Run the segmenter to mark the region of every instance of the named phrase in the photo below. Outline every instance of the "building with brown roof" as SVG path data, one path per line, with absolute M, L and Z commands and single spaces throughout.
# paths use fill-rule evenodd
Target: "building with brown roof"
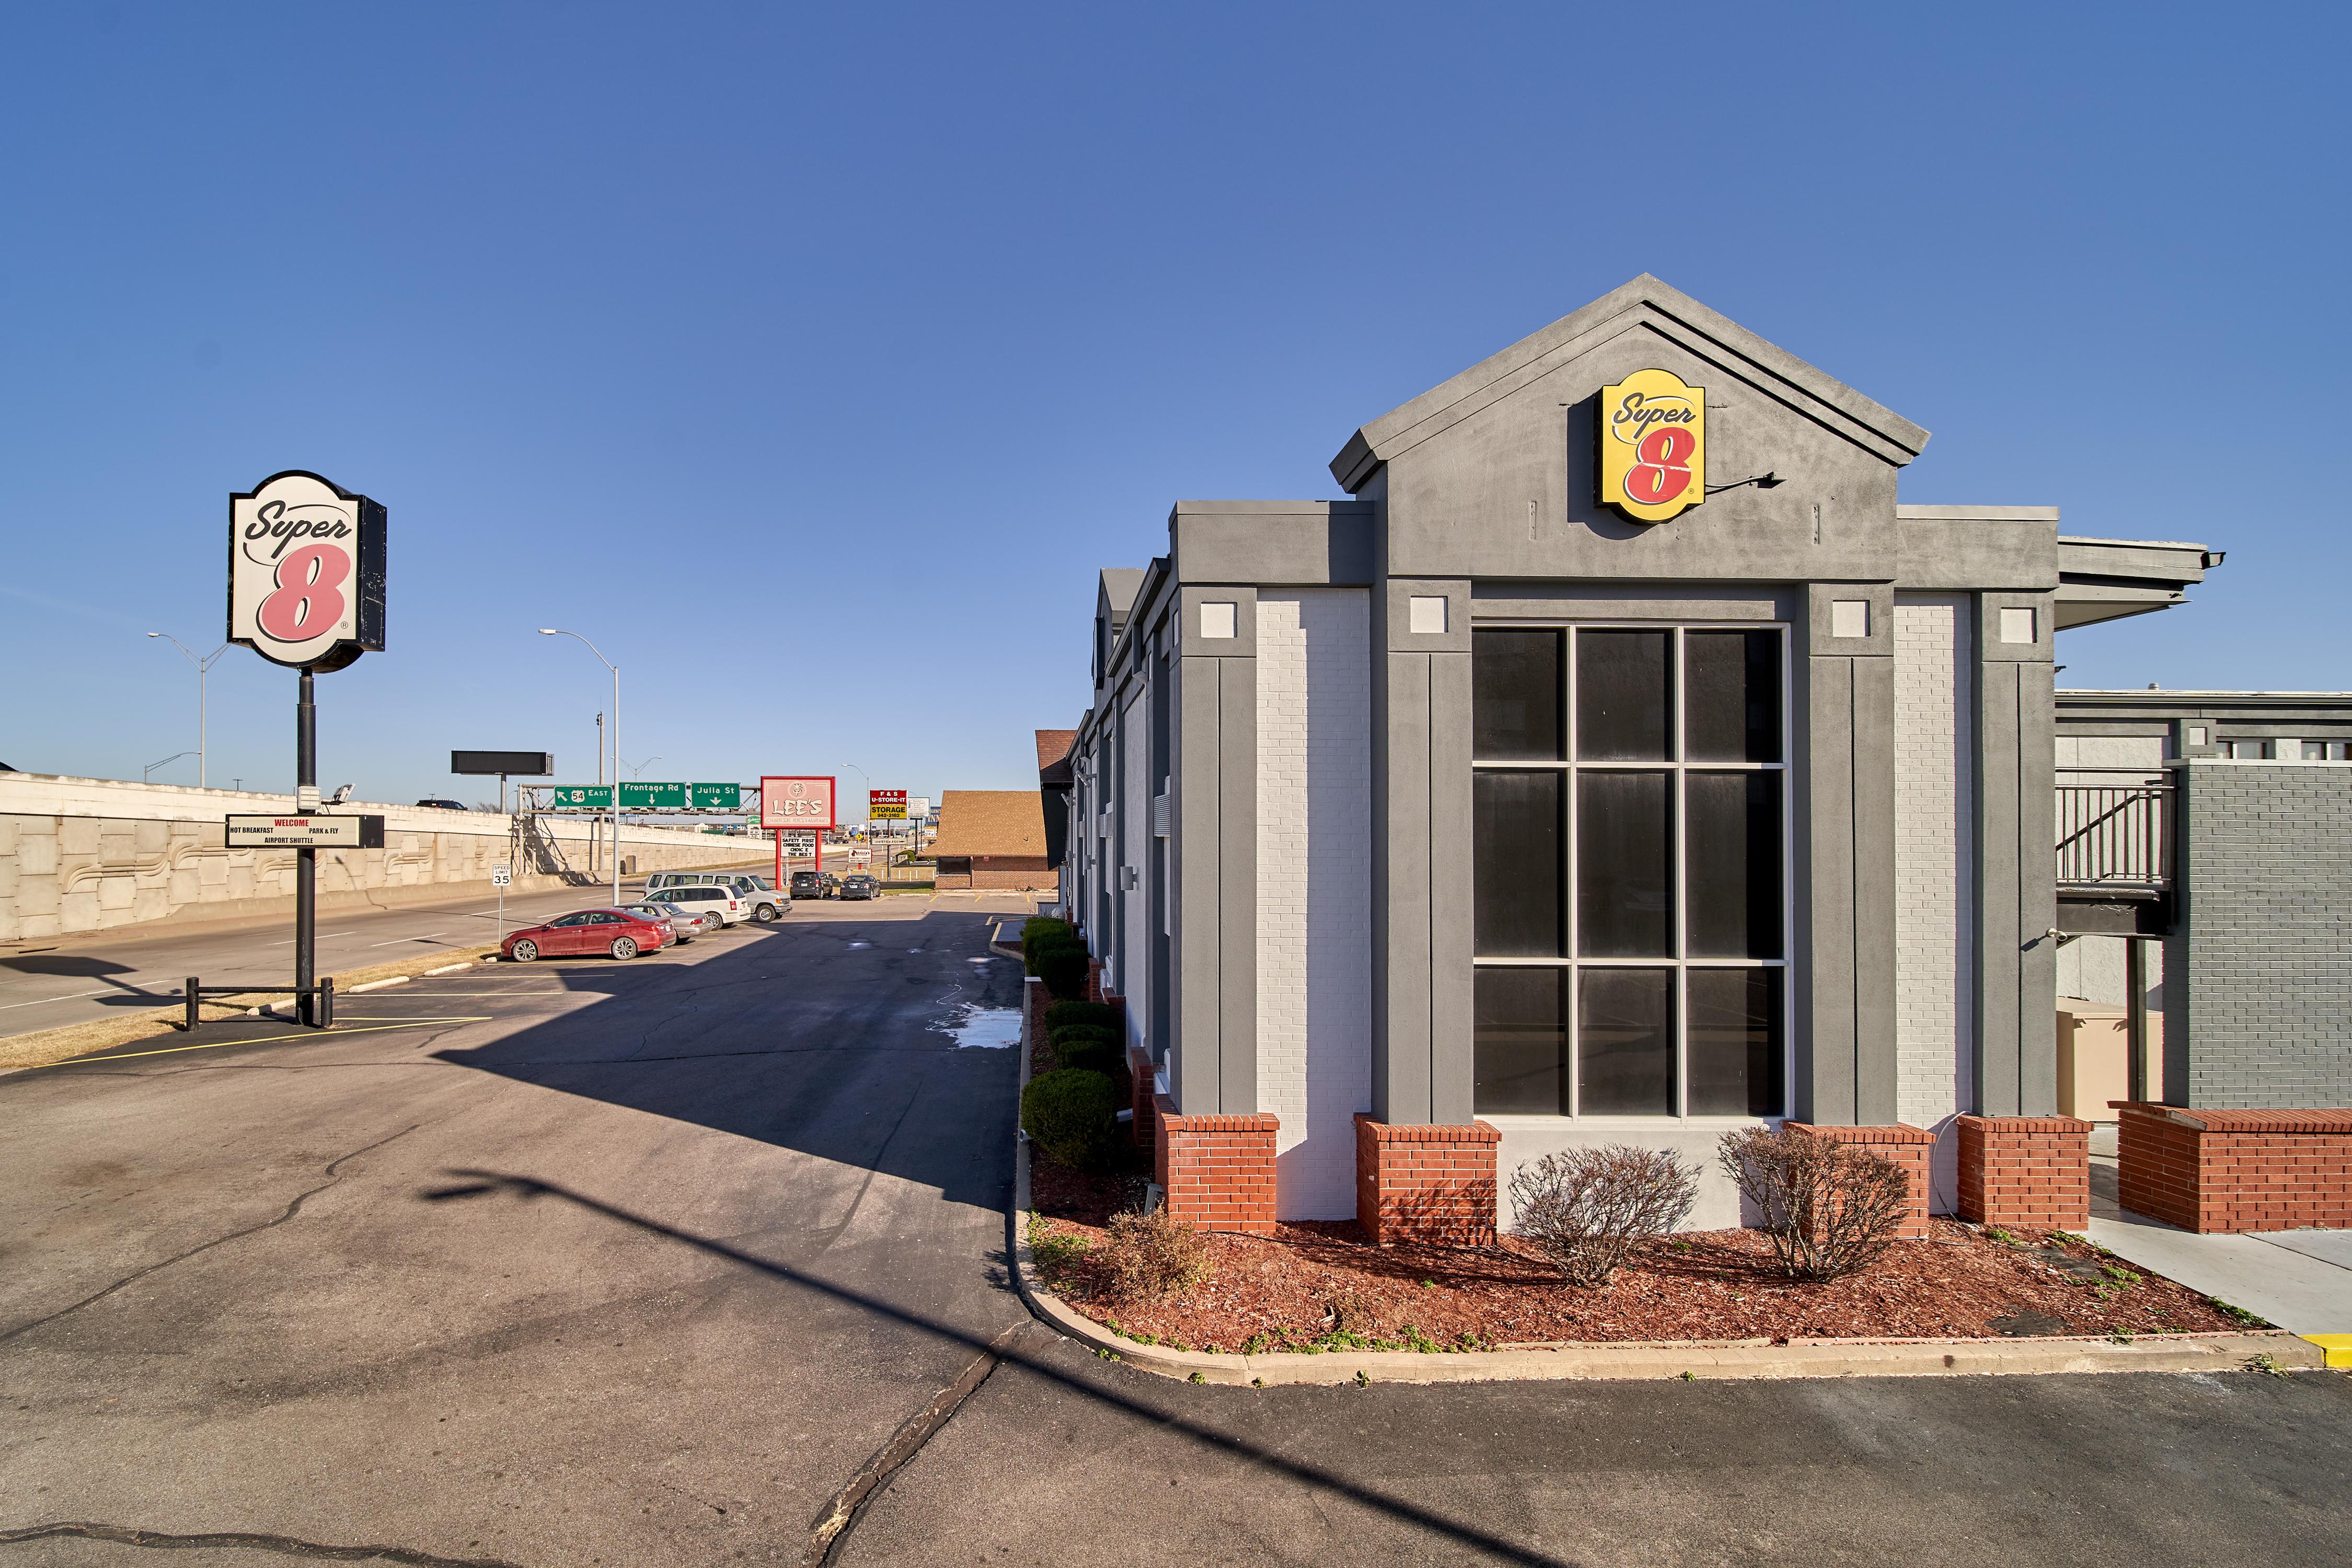
M 1078 732 L 1074 730 L 1039 730 L 1034 732 L 1042 796 L 1048 864 L 1058 867 L 1065 857 L 1067 835 L 1068 801 L 1074 780 L 1071 754 Z
M 989 889 L 1013 890 L 1057 889 L 1058 872 L 1047 851 L 1043 795 L 1039 791 L 947 791 L 943 793 L 939 833 L 929 849 L 937 863 L 936 886 L 940 889 Z

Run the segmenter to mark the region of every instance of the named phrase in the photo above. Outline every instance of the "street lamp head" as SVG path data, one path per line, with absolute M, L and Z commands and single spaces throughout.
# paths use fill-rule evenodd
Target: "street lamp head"
M 151 631 L 144 635 L 151 639 L 163 635 L 159 633 Z
M 557 628 L 539 628 L 540 635 L 562 635 Z

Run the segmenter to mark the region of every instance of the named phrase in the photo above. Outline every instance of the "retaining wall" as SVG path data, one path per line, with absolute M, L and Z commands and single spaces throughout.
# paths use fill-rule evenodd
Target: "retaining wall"
M 230 814 L 293 812 L 292 796 L 36 774 L 0 773 L 0 941 L 105 931 L 174 918 L 209 920 L 291 913 L 296 858 L 293 849 L 227 849 L 224 818 Z M 490 891 L 490 868 L 502 860 L 514 866 L 516 892 L 591 886 L 591 822 L 581 818 L 536 818 L 352 802 L 333 810 L 385 816 L 385 847 L 316 851 L 320 910 L 421 902 Z M 688 829 L 624 825 L 621 852 L 638 872 L 770 863 L 773 848 L 759 839 L 703 834 Z M 609 848 L 599 851 L 595 867 L 609 877 Z

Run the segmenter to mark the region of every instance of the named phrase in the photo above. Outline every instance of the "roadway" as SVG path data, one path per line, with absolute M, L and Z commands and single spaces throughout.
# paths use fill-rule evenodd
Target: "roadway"
M 292 970 L 291 912 L 222 922 L 173 920 L 119 930 L 0 942 L 0 1038 L 177 1003 L 185 977 L 196 974 L 207 984 L 290 985 Z M 321 913 L 318 927 L 320 973 L 332 973 L 444 948 L 466 948 L 497 941 L 499 933 L 499 900 L 471 896 L 430 903 L 350 909 Z M 510 895 L 505 902 L 506 930 L 604 901 L 610 885 Z M 846 868 L 846 850 L 828 849 L 829 868 Z M 625 879 L 624 896 L 635 897 L 645 879 Z M 765 875 L 766 866 L 740 867 Z

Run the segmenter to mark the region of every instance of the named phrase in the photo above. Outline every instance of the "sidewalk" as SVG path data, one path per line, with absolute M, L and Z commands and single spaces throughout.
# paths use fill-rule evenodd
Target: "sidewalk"
M 2315 1230 L 2200 1236 L 2118 1206 L 2116 1159 L 2112 1152 L 2094 1152 L 2091 1161 L 2091 1214 L 2088 1238 L 2116 1255 L 2305 1337 L 2329 1336 L 2330 1359 L 2352 1352 L 2352 1230 Z

